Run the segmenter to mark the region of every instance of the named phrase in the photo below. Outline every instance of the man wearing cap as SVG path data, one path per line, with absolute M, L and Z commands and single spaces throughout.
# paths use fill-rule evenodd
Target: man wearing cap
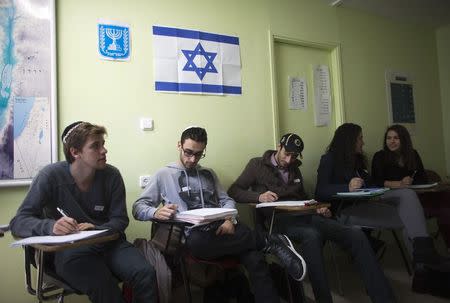
M 105 128 L 86 122 L 78 121 L 66 127 L 62 135 L 63 148 L 66 160 L 48 165 L 41 170 L 34 179 L 24 200 L 10 224 L 13 235 L 21 237 L 52 235 L 65 235 L 88 229 L 106 229 L 120 234 L 119 239 L 102 244 L 87 245 L 55 252 L 53 262 L 56 273 L 70 286 L 88 296 L 91 302 L 100 303 L 125 303 L 117 279 L 128 282 L 133 288 L 133 302 L 157 302 L 155 271 L 140 252 L 130 243 L 126 241 L 125 230 L 129 222 L 127 215 L 124 184 L 120 172 L 113 166 L 106 164 Z
M 324 242 L 329 239 L 350 253 L 361 275 L 369 295 L 373 302 L 396 302 L 393 292 L 382 271 L 365 236 L 360 229 L 343 225 L 331 218 L 331 211 L 327 208 L 320 208 L 315 215 L 279 214 L 275 223 L 274 230 L 279 233 L 283 233 L 301 244 L 302 255 L 305 259 L 314 294 L 317 302 L 333 302 L 323 262 L 322 250 Z M 239 203 L 253 203 L 308 199 L 303 186 L 303 178 L 299 168 L 301 164 L 299 158 L 304 148 L 304 143 L 297 134 L 289 133 L 282 136 L 276 150 L 268 150 L 260 157 L 251 159 L 241 174 L 228 190 L 228 194 Z M 267 219 L 269 212 L 257 210 L 256 216 L 257 228 L 261 229 L 263 224 L 257 224 Z

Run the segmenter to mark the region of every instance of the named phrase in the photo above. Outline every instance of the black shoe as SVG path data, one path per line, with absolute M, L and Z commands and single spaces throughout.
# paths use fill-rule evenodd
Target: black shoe
M 436 251 L 434 247 L 433 240 L 429 237 L 418 237 L 413 239 L 413 264 L 415 269 L 419 269 L 426 268 L 430 269 L 431 271 L 442 272 L 450 273 L 450 258 L 442 256 Z
M 425 268 L 419 269 L 421 270 L 416 269 L 414 275 L 412 283 L 412 291 L 417 293 L 428 294 L 433 296 L 437 296 L 446 298 L 450 298 L 450 289 L 448 286 L 450 283 L 450 274 Z
M 268 241 L 266 251 L 276 256 L 282 264 L 282 265 L 288 272 L 294 280 L 301 281 L 305 277 L 306 273 L 306 264 L 304 260 L 301 255 L 297 252 L 288 237 L 284 235 L 278 234 L 273 234 L 268 236 Z

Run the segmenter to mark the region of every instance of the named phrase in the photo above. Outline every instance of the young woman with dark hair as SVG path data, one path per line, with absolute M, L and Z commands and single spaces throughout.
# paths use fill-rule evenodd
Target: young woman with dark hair
M 316 200 L 333 202 L 333 197 L 338 192 L 353 192 L 363 187 L 373 185 L 368 171 L 362 148 L 364 144 L 361 126 L 351 123 L 345 123 L 337 128 L 325 155 L 321 157 L 318 172 L 316 190 Z M 448 259 L 440 256 L 436 251 L 432 240 L 427 231 L 423 209 L 415 192 L 407 188 L 400 188 L 386 192 L 381 202 L 394 206 L 404 226 L 405 243 L 412 255 L 415 272 L 413 283 L 413 289 L 421 288 L 420 282 L 423 277 L 422 268 L 430 268 L 445 271 L 449 270 L 450 266 Z M 376 211 L 377 203 L 364 203 L 357 206 L 359 211 L 363 211 L 366 215 Z
M 372 175 L 377 185 L 392 188 L 405 188 L 412 184 L 424 184 L 428 183 L 427 176 L 421 159 L 418 153 L 413 147 L 410 135 L 407 129 L 401 125 L 393 125 L 387 128 L 384 136 L 383 149 L 374 154 L 372 165 Z M 450 247 L 450 202 L 450 192 L 436 192 L 434 193 L 427 193 L 419 195 L 426 215 L 437 217 L 439 227 L 447 246 Z

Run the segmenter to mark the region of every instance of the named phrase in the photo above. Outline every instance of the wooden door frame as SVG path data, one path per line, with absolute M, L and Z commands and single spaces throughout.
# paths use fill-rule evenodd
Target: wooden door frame
M 270 64 L 271 86 L 272 111 L 273 119 L 273 128 L 274 146 L 278 146 L 279 128 L 279 115 L 277 89 L 277 85 L 275 59 L 275 43 L 280 42 L 296 46 L 300 46 L 307 47 L 319 50 L 325 50 L 330 52 L 331 58 L 331 89 L 334 102 L 334 106 L 333 106 L 336 124 L 335 126 L 340 125 L 345 122 L 344 98 L 343 91 L 343 87 L 341 55 L 341 48 L 340 44 L 308 41 L 297 39 L 275 34 L 269 31 L 269 46 Z

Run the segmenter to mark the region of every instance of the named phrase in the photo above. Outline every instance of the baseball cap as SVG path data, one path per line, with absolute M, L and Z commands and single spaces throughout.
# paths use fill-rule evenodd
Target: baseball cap
M 304 144 L 302 140 L 297 134 L 292 133 L 288 133 L 284 135 L 283 135 L 281 139 L 280 140 L 280 145 L 285 148 L 285 151 L 288 152 L 293 153 L 297 153 L 301 156 L 302 156 L 302 152 L 304 148 Z

